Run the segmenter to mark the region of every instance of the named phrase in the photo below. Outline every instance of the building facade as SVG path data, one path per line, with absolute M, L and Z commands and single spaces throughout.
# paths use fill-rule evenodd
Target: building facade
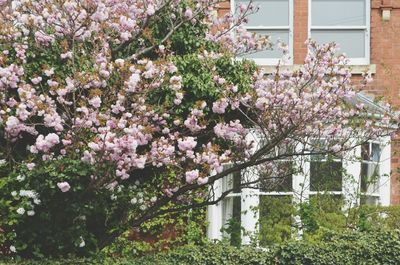
M 271 36 L 272 43 L 279 39 L 288 45 L 290 58 L 284 67 L 290 69 L 302 64 L 307 52 L 305 42 L 309 37 L 320 43 L 335 42 L 339 44 L 341 51 L 345 53 L 350 60 L 354 83 L 361 79 L 361 74 L 366 71 L 372 74 L 374 81 L 368 85 L 360 96 L 362 103 L 374 105 L 370 97 L 382 97 L 394 107 L 400 107 L 400 25 L 400 1 L 395 0 L 258 0 L 252 2 L 259 7 L 259 11 L 249 17 L 248 30 Z M 396 137 L 387 137 L 364 145 L 354 149 L 352 154 L 339 160 L 330 161 L 328 170 L 330 173 L 329 177 L 334 180 L 330 185 L 325 185 L 324 190 L 333 196 L 341 196 L 345 201 L 346 207 L 363 204 L 387 205 L 400 203 L 400 187 L 398 177 L 400 142 Z M 321 165 L 326 157 L 316 161 L 310 160 L 302 162 L 303 173 L 293 176 L 272 191 L 267 188 L 255 189 L 237 189 L 221 202 L 208 208 L 208 217 L 209 223 L 208 236 L 213 239 L 222 239 L 223 229 L 231 217 L 239 220 L 242 227 L 242 243 L 249 243 L 252 232 L 259 230 L 259 216 L 264 214 L 258 206 L 268 197 L 288 198 L 292 202 L 300 202 L 308 200 L 320 192 L 318 185 L 322 183 L 320 173 L 322 169 Z M 275 65 L 282 56 L 277 50 L 260 52 L 250 56 L 255 62 L 266 69 L 266 72 L 273 71 Z M 237 174 L 217 182 L 214 187 L 217 193 L 234 187 L 242 176 Z M 246 4 L 250 1 L 238 0 L 231 0 L 220 5 L 219 15 L 234 11 L 238 4 Z M 373 175 L 379 176 L 373 183 L 365 181 Z M 361 157 L 357 161 L 349 157 Z M 340 174 L 341 170 L 345 171 L 346 175 Z

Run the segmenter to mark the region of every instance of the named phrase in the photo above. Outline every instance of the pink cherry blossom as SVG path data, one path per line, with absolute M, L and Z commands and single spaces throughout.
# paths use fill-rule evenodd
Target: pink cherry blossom
M 35 163 L 27 163 L 26 165 L 28 169 L 29 170 L 33 170 L 35 167 Z
M 187 19 L 191 19 L 193 16 L 193 12 L 191 8 L 188 8 L 188 10 L 187 8 L 184 14 L 184 15 Z
M 39 135 L 36 139 L 36 142 L 34 146 L 33 145 L 34 150 L 46 152 L 49 152 L 52 147 L 60 142 L 59 137 L 58 135 L 54 133 L 50 133 L 44 137 L 43 135 Z
M 67 59 L 67 58 L 71 59 L 73 57 L 73 53 L 70 51 L 65 53 L 64 53 L 60 55 L 61 59 Z
M 68 182 L 61 182 L 57 183 L 58 188 L 63 192 L 68 192 L 70 189 L 71 188 Z
M 37 85 L 38 84 L 42 81 L 42 77 L 35 77 L 37 78 L 32 78 L 31 80 L 33 84 Z
M 196 170 L 189 171 L 185 173 L 186 181 L 187 183 L 192 184 L 199 176 L 199 170 L 196 169 Z
M 102 102 L 100 97 L 98 96 L 96 96 L 94 97 L 89 100 L 89 104 L 93 106 L 95 108 L 99 108 L 101 106 L 101 102 Z
M 48 77 L 52 76 L 54 73 L 54 68 L 50 68 L 50 69 L 44 71 L 45 75 Z
M 222 114 L 226 112 L 225 111 L 228 106 L 228 101 L 225 97 L 224 99 L 222 99 L 213 103 L 213 105 L 212 109 L 214 113 Z
M 196 147 L 197 143 L 195 139 L 195 137 L 187 137 L 184 139 L 179 139 L 178 142 L 178 146 L 179 150 L 184 151 L 186 151 L 194 149 Z
M 155 9 L 153 5 L 148 5 L 147 8 L 147 13 L 150 17 L 151 16 L 155 13 Z
M 203 185 L 207 183 L 209 179 L 208 177 L 204 177 L 204 178 L 199 177 L 197 180 L 197 182 L 199 185 Z

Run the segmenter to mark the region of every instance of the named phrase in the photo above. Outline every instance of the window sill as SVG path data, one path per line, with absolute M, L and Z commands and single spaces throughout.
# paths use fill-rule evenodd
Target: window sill
M 375 74 L 376 72 L 376 64 L 371 64 L 367 65 L 349 65 L 347 66 L 351 69 L 351 73 L 356 75 L 358 74 L 362 74 L 367 71 L 367 72 L 371 74 Z M 293 65 L 283 65 L 282 64 L 281 69 L 292 71 L 300 69 L 301 65 L 299 64 L 295 64 Z M 272 65 L 258 65 L 265 70 L 265 73 L 272 73 L 276 70 L 276 66 Z

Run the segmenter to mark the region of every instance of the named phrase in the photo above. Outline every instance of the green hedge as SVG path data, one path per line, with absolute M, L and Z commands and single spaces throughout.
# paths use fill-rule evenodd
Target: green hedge
M 284 244 L 275 246 L 269 250 L 264 250 L 248 247 L 237 248 L 223 243 L 211 244 L 207 244 L 203 246 L 196 246 L 190 245 L 178 248 L 172 251 L 165 252 L 140 258 L 113 258 L 74 259 L 58 261 L 51 260 L 29 261 L 23 261 L 5 262 L 0 264 L 37 265 L 76 265 L 83 264 L 92 265 L 96 264 L 113 265 L 187 265 L 244 265 L 283 264 L 287 265 L 296 264 L 328 265 L 333 264 L 355 265 L 370 264 L 400 264 L 400 230 L 392 231 L 379 231 L 364 233 L 359 232 L 335 233 L 328 233 L 322 238 L 320 242 L 292 241 Z
M 293 242 L 277 247 L 274 251 L 275 264 L 313 264 L 317 265 L 344 264 L 400 264 L 400 230 L 393 231 L 383 231 L 350 233 L 332 234 L 325 235 L 321 242 L 304 242 L 306 241 Z

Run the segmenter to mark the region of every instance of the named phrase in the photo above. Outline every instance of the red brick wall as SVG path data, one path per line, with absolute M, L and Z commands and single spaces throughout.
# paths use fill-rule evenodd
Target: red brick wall
M 377 71 L 374 77 L 374 81 L 368 89 L 368 92 L 385 97 L 393 106 L 400 107 L 400 74 L 400 1 L 396 0 L 388 1 L 372 0 L 371 5 L 371 63 L 376 64 Z M 400 188 L 397 171 L 400 166 L 399 156 L 400 146 L 400 139 L 393 139 L 392 150 L 392 170 L 391 189 L 391 203 L 396 204 L 400 204 Z M 382 4 L 392 8 L 391 13 L 390 21 L 382 21 Z
M 371 27 L 370 34 L 371 48 L 370 52 L 371 64 L 376 64 L 376 74 L 373 75 L 374 81 L 366 88 L 366 92 L 378 96 L 382 96 L 394 106 L 400 108 L 400 0 L 371 0 Z M 307 51 L 304 43 L 308 37 L 308 0 L 294 0 L 294 30 L 293 34 L 294 48 L 294 64 L 302 64 Z M 391 194 L 391 204 L 400 204 L 400 184 L 398 178 L 397 169 L 400 168 L 400 138 L 393 139 L 392 150 L 392 165 Z M 382 21 L 382 7 L 391 9 L 391 17 L 389 21 Z M 225 3 L 220 13 L 226 13 L 229 9 L 229 4 Z M 354 76 L 355 81 L 360 77 Z
M 308 38 L 308 0 L 294 0 L 294 18 L 293 22 L 294 26 L 293 39 L 293 52 L 294 50 L 293 60 L 294 64 L 302 64 L 307 53 L 307 49 L 304 43 Z
M 228 1 L 223 2 L 219 3 L 218 15 L 221 17 L 222 16 L 229 12 L 230 12 L 230 2 Z

